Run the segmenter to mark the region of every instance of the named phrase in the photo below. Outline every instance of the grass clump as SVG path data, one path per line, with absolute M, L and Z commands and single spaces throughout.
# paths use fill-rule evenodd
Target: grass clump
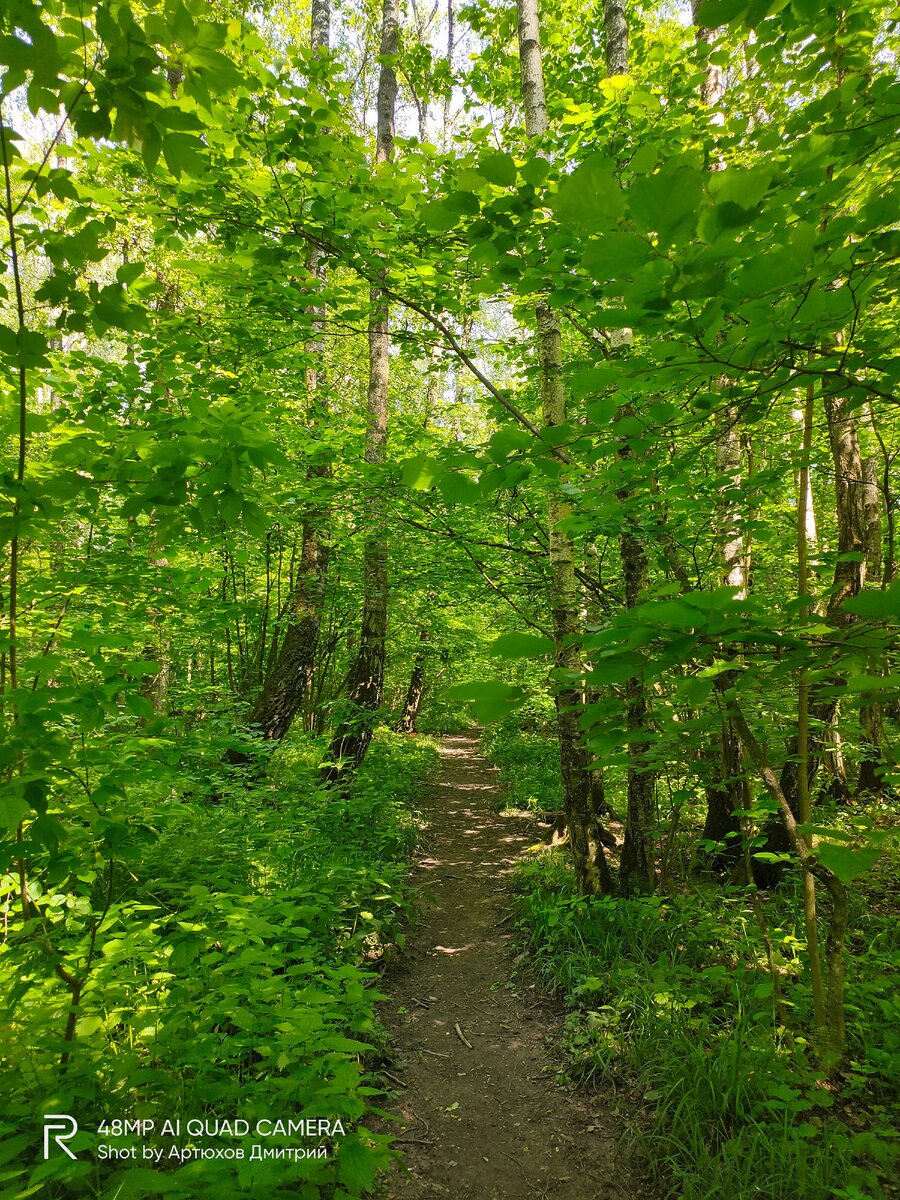
M 807 1200 L 868 1200 L 888 1194 L 892 1176 L 891 1093 L 898 1063 L 895 1029 L 882 1015 L 890 1003 L 890 968 L 897 960 L 888 930 L 882 930 L 880 971 L 854 969 L 849 992 L 857 1013 L 851 1063 L 842 1079 L 828 1083 L 813 1069 L 810 1048 L 781 1021 L 789 1010 L 786 999 L 774 996 L 762 939 L 745 889 L 709 888 L 663 897 L 589 899 L 575 894 L 573 875 L 560 851 L 546 850 L 519 869 L 515 880 L 519 935 L 536 967 L 553 989 L 565 995 L 569 1007 L 564 1036 L 574 1075 L 582 1082 L 615 1087 L 636 1100 L 635 1120 L 665 1195 L 682 1200 L 781 1200 L 789 1195 Z M 770 930 L 782 979 L 790 982 L 790 1006 L 804 1007 L 809 997 L 799 958 L 801 925 L 793 896 L 778 900 L 778 920 Z

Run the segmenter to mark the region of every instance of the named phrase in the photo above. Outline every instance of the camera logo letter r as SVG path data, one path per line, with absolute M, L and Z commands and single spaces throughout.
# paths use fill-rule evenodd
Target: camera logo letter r
M 72 1138 L 78 1131 L 78 1123 L 72 1116 L 64 1114 L 44 1114 L 43 1155 L 45 1161 L 49 1156 L 49 1150 L 51 1134 L 56 1145 L 72 1159 L 78 1158 L 64 1143 Z

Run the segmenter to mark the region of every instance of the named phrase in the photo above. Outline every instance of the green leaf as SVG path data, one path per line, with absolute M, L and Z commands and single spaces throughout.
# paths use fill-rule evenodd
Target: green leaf
M 554 644 L 552 640 L 543 636 L 529 633 L 511 632 L 499 636 L 491 646 L 491 654 L 496 657 L 511 659 L 545 657 L 554 653 Z
M 144 264 L 139 262 L 137 263 L 128 263 L 124 264 L 117 269 L 116 276 L 117 281 L 127 286 L 135 282 L 141 276 L 144 271 Z
M 243 501 L 240 494 L 232 490 L 226 490 L 218 497 L 218 510 L 224 522 L 229 526 L 236 525 L 240 517 L 243 506 Z
M 459 504 L 474 505 L 480 503 L 482 497 L 482 493 L 478 483 L 459 471 L 452 471 L 443 475 L 439 482 L 440 491 L 448 504 L 461 503 Z
M 450 687 L 445 694 L 448 698 L 469 702 L 477 719 L 487 723 L 505 716 L 524 701 L 526 694 L 522 687 L 506 684 L 499 681 L 481 681 L 481 682 L 462 684 Z
M 697 13 L 695 20 L 699 26 L 711 29 L 726 25 L 745 13 L 749 7 L 748 0 L 704 0 Z
M 22 820 L 31 815 L 33 811 L 31 806 L 20 797 L 7 790 L 0 797 L 0 824 L 10 833 L 14 833 Z
M 491 183 L 501 187 L 510 187 L 515 186 L 517 179 L 517 169 L 514 159 L 508 154 L 499 152 L 485 156 L 479 161 L 478 172 Z
M 703 192 L 703 185 L 707 172 L 703 172 L 700 167 L 682 159 L 673 159 L 666 163 L 656 174 L 636 179 L 628 191 L 628 205 L 630 214 L 640 228 L 647 232 L 657 232 L 661 235 L 670 235 L 679 229 L 688 232 L 696 228 Z
M 585 269 L 596 278 L 600 280 L 632 275 L 654 258 L 654 250 L 647 239 L 631 232 L 616 230 L 604 234 L 585 249 L 582 260 Z
M 533 435 L 520 427 L 511 425 L 504 427 L 493 434 L 489 442 L 489 455 L 494 462 L 504 462 L 510 454 L 527 449 L 534 443 Z
M 816 847 L 815 854 L 819 861 L 836 875 L 843 883 L 850 883 L 856 877 L 869 871 L 881 854 L 880 849 L 873 847 L 851 848 L 847 846 L 822 843 Z
M 422 218 L 426 227 L 433 232 L 447 232 L 458 223 L 460 214 L 447 206 L 444 201 L 431 201 L 422 207 Z
M 542 156 L 537 155 L 526 160 L 520 169 L 522 177 L 533 186 L 538 187 L 546 180 L 551 170 L 551 163 Z
M 355 1195 L 367 1192 L 372 1188 L 377 1174 L 378 1158 L 372 1150 L 355 1137 L 348 1137 L 342 1141 L 337 1153 L 337 1170 L 340 1181 Z
M 625 212 L 625 199 L 613 170 L 613 161 L 598 155 L 588 159 L 570 176 L 563 181 L 551 204 L 562 222 L 596 230 L 611 228 Z
M 763 163 L 748 168 L 730 167 L 713 173 L 709 182 L 710 189 L 720 202 L 731 202 L 746 210 L 753 209 L 759 204 L 765 195 L 774 175 L 774 167 L 769 164 Z
M 480 203 L 478 198 L 474 193 L 466 191 L 456 191 L 451 193 L 441 202 L 448 211 L 462 215 L 477 215 L 480 211 Z
M 169 168 L 178 179 L 183 173 L 191 176 L 200 177 L 207 173 L 208 163 L 203 146 L 198 137 L 182 132 L 169 132 L 162 138 L 162 153 Z
M 861 674 L 849 677 L 846 682 L 846 688 L 847 692 L 862 693 L 877 691 L 886 691 L 894 693 L 900 691 L 900 674 L 893 674 L 885 676 L 878 676 Z
M 893 624 L 900 622 L 900 579 L 883 591 L 868 590 L 846 600 L 842 606 L 845 611 L 867 618 L 887 621 Z
M 404 486 L 414 490 L 429 490 L 445 472 L 444 467 L 434 459 L 425 455 L 418 455 L 404 461 L 401 467 L 401 480 Z

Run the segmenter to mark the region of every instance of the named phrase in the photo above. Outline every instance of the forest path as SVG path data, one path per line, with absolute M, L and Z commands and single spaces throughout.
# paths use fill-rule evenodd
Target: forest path
M 405 1084 L 385 1106 L 403 1120 L 396 1127 L 408 1169 L 394 1168 L 383 1187 L 386 1200 L 412 1200 L 445 1196 L 460 1200 L 636 1200 L 650 1194 L 619 1144 L 623 1129 L 599 1109 L 600 1100 L 574 1093 L 553 1079 L 558 1064 L 545 1035 L 559 1032 L 560 1014 L 542 1000 L 536 987 L 515 977 L 508 923 L 509 901 L 505 878 L 524 849 L 536 841 L 535 825 L 525 816 L 493 813 L 489 804 L 497 788 L 496 770 L 478 755 L 475 737 L 455 736 L 442 739 L 442 773 L 422 804 L 429 822 L 426 851 L 417 856 L 418 913 L 402 955 L 386 972 L 382 988 L 390 997 L 379 1010 L 395 1051 L 390 1073 Z

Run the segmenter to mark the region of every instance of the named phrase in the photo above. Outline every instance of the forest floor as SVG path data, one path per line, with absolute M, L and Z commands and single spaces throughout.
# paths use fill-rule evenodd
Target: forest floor
M 624 1128 L 606 1108 L 602 1095 L 577 1093 L 559 1082 L 561 1013 L 521 971 L 510 935 L 508 876 L 519 856 L 540 838 L 533 820 L 523 814 L 496 813 L 497 772 L 478 753 L 475 737 L 455 736 L 442 739 L 442 775 L 422 803 L 428 824 L 425 847 L 416 860 L 417 912 L 403 954 L 386 971 L 382 988 L 390 997 L 379 1010 L 393 1047 L 394 1098 L 386 1105 L 401 1121 L 395 1128 L 407 1167 L 394 1167 L 383 1189 L 388 1200 L 411 1200 L 447 1196 L 459 1200 L 638 1200 L 653 1195 L 628 1147 Z

